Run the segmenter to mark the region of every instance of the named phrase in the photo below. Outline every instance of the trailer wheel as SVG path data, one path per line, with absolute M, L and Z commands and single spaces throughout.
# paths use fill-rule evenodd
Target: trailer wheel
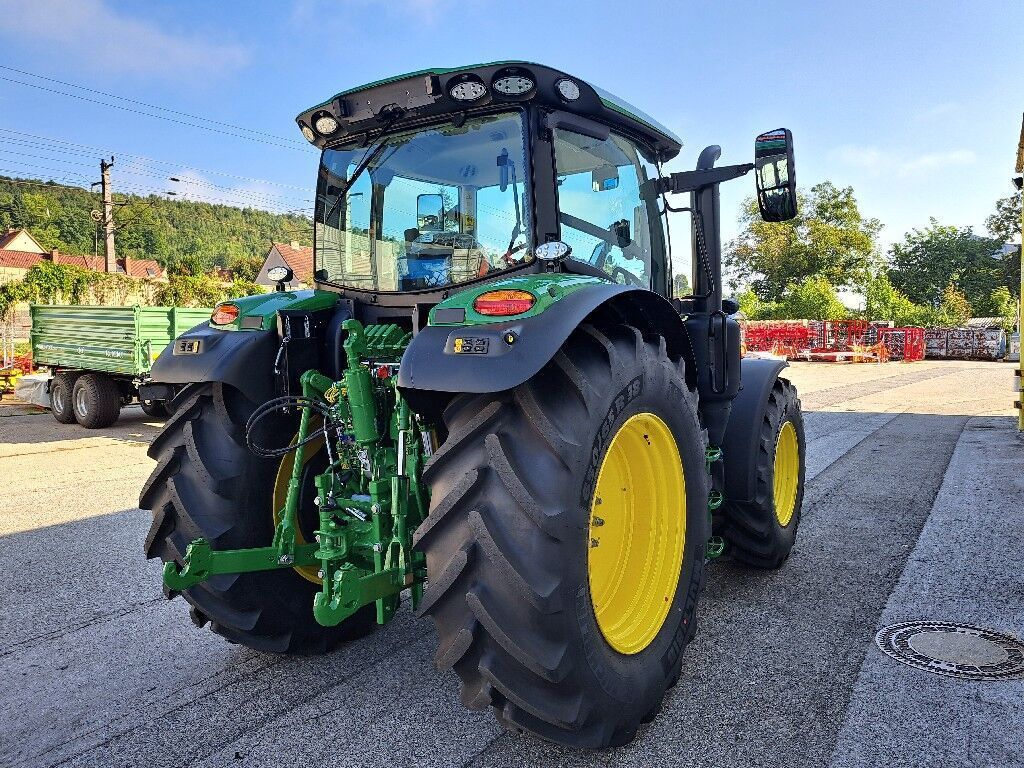
M 575 332 L 552 361 L 531 380 L 506 393 L 457 396 L 443 413 L 448 438 L 424 470 L 431 492 L 431 512 L 414 536 L 426 556 L 429 581 L 421 612 L 432 616 L 438 635 L 437 667 L 454 669 L 461 680 L 461 699 L 471 710 L 491 707 L 500 724 L 570 746 L 601 747 L 626 743 L 659 710 L 665 692 L 679 675 L 682 652 L 694 633 L 696 605 L 701 587 L 707 535 L 708 481 L 704 456 L 706 437 L 698 422 L 695 394 L 686 388 L 682 361 L 668 359 L 663 340 L 645 340 L 635 328 L 620 326 L 602 332 L 587 325 Z
M 121 393 L 117 383 L 103 374 L 87 373 L 77 378 L 72 391 L 73 408 L 76 421 L 82 426 L 90 429 L 105 428 L 116 422 L 120 414 L 121 402 Z
M 255 405 L 236 389 L 218 382 L 186 386 L 173 400 L 174 412 L 147 452 L 159 462 L 141 492 L 140 507 L 151 510 L 154 518 L 145 543 L 146 557 L 181 563 L 189 542 L 203 536 L 218 550 L 269 546 L 274 532 L 275 490 L 283 462 L 258 458 L 245 445 L 244 426 Z M 370 604 L 336 627 L 322 627 L 313 616 L 313 599 L 320 586 L 315 574 L 301 573 L 294 568 L 261 572 L 213 577 L 183 592 L 195 624 L 209 627 L 230 641 L 267 652 L 312 654 L 326 652 L 344 641 L 367 634 L 375 625 L 375 606 Z M 295 419 L 265 419 L 255 440 L 262 445 L 281 445 L 296 430 Z M 313 508 L 313 496 L 305 486 L 299 506 Z M 300 514 L 300 526 L 310 540 L 313 534 Z M 316 453 L 309 451 L 310 485 Z M 293 454 L 287 454 L 284 463 L 293 459 Z
M 165 419 L 170 415 L 165 401 L 157 400 L 139 400 L 143 412 L 148 416 L 159 419 Z
M 788 557 L 794 544 L 801 513 L 805 475 L 805 442 L 802 412 L 796 388 L 787 379 L 779 378 L 774 385 L 757 428 L 759 432 L 756 474 L 756 495 L 752 502 L 730 502 L 727 498 L 721 507 L 722 534 L 734 559 L 751 566 L 769 569 L 779 568 Z
M 73 405 L 73 391 L 75 376 L 64 373 L 59 373 L 52 378 L 49 388 L 49 398 L 51 412 L 58 423 L 71 424 L 76 421 Z

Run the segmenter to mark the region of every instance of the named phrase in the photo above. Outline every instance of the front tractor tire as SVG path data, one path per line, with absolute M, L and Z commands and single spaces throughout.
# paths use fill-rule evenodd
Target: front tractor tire
M 789 556 L 794 544 L 801 515 L 805 477 L 805 439 L 803 417 L 796 387 L 783 377 L 775 381 L 759 421 L 752 426 L 757 432 L 755 479 L 755 498 L 749 501 L 730 501 L 727 497 L 721 508 L 721 533 L 728 546 L 728 551 L 736 561 L 758 568 L 778 569 Z
M 280 460 L 258 458 L 245 445 L 244 424 L 256 406 L 235 388 L 217 382 L 191 385 L 174 397 L 173 413 L 148 451 L 158 464 L 141 492 L 140 507 L 152 510 L 153 520 L 145 545 L 146 557 L 181 563 L 189 542 L 204 536 L 215 549 L 236 549 L 269 546 L 274 534 L 274 506 L 280 502 Z M 336 627 L 322 627 L 313 616 L 313 599 L 320 587 L 316 574 L 293 569 L 281 569 L 253 573 L 215 576 L 183 592 L 195 624 L 209 627 L 230 641 L 266 652 L 311 654 L 329 651 L 342 641 L 366 634 L 374 627 L 375 611 L 373 603 Z M 281 445 L 295 430 L 295 420 L 266 420 L 256 442 L 265 445 Z M 300 522 L 312 540 L 312 477 L 318 470 L 313 457 L 300 500 Z
M 670 361 L 662 339 L 644 339 L 636 329 L 624 325 L 602 330 L 583 325 L 539 374 L 513 390 L 494 394 L 456 396 L 443 415 L 449 436 L 423 472 L 431 491 L 431 511 L 414 538 L 427 557 L 428 585 L 421 612 L 432 617 L 438 636 L 437 667 L 454 669 L 461 680 L 462 703 L 473 710 L 490 707 L 501 724 L 567 745 L 596 748 L 627 743 L 658 711 L 666 691 L 679 677 L 682 651 L 693 636 L 707 541 L 708 480 L 705 462 L 706 437 L 698 422 L 695 395 L 686 387 L 682 360 Z

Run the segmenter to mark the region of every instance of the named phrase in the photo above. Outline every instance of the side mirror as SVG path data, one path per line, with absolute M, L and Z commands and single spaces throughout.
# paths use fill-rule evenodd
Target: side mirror
M 785 129 L 778 129 L 757 136 L 755 140 L 754 162 L 758 204 L 762 218 L 769 222 L 779 222 L 793 219 L 797 214 L 797 204 L 794 155 L 791 130 Z
M 417 198 L 417 228 L 422 232 L 437 231 L 442 231 L 444 227 L 444 204 L 443 197 L 439 194 L 419 194 Z

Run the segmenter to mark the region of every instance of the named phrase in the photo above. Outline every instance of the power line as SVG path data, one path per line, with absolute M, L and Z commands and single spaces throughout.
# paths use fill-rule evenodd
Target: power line
M 0 185 L 7 184 L 14 184 L 47 188 L 62 187 L 73 187 L 76 189 L 83 189 L 71 183 L 66 183 L 62 181 L 52 180 L 48 182 L 40 181 L 30 181 L 19 178 L 0 177 Z M 0 169 L 1 172 L 5 169 Z
M 285 200 L 293 202 L 314 202 L 313 199 L 289 197 L 282 195 L 266 194 L 253 190 L 245 190 L 223 185 L 219 185 L 186 177 L 169 177 L 170 181 L 183 184 L 227 191 L 236 195 L 255 198 Z
M 41 75 L 6 65 L 0 64 L 0 69 L 2 69 L 31 77 L 115 99 L 189 118 L 208 122 L 212 124 L 261 136 L 279 141 L 294 143 L 306 148 L 306 144 L 290 137 L 285 137 L 185 112 L 91 88 L 77 84 Z
M 289 208 L 282 204 L 274 205 L 266 203 L 260 204 L 247 204 L 243 201 L 228 199 L 221 197 L 189 197 L 187 193 L 171 192 L 137 184 L 120 184 L 119 194 L 135 197 L 139 199 L 154 195 L 168 200 L 172 196 L 192 204 L 205 203 L 214 206 L 223 206 L 242 210 L 249 209 L 261 210 L 271 214 L 285 216 L 296 215 L 301 211 L 311 211 L 311 207 Z M 61 170 L 44 166 L 32 165 L 27 172 L 9 168 L 0 168 L 0 172 L 16 174 L 37 173 L 48 171 L 61 172 Z M 75 188 L 90 192 L 85 186 L 91 183 L 89 177 L 72 172 L 65 172 L 61 180 L 76 176 L 81 180 L 77 183 L 84 185 Z M 42 183 L 22 182 L 36 186 L 55 186 Z M 73 186 L 73 183 L 66 183 L 65 186 Z M 14 160 L 14 164 L 31 165 L 19 163 Z M 19 183 L 15 178 L 10 182 Z
M 266 192 L 261 192 L 257 190 L 241 189 L 225 185 L 219 185 L 186 177 L 171 177 L 140 168 L 130 161 L 127 166 L 122 167 L 121 173 L 130 176 L 136 176 L 217 189 L 245 200 L 272 205 L 282 205 L 290 203 L 312 203 L 314 199 L 300 198 L 293 194 Z M 76 166 L 93 167 L 94 163 L 68 160 L 43 155 L 0 149 L 0 155 L 10 155 L 16 158 L 24 157 Z M 24 163 L 18 160 L 9 161 L 25 165 L 36 165 L 33 163 Z M 84 157 L 76 153 L 72 157 Z
M 48 87 L 37 83 L 26 82 L 5 76 L 0 75 L 0 80 L 15 84 L 34 88 L 51 93 L 99 105 L 170 122 L 232 137 L 251 141 L 290 150 L 306 152 L 305 148 L 298 145 L 284 144 L 259 138 L 254 136 L 249 136 L 197 123 L 190 122 L 165 115 L 135 109 L 124 105 L 111 103 L 70 92 Z
M 21 165 L 29 167 L 31 172 L 39 170 L 58 173 L 64 176 L 76 176 L 82 179 L 87 183 L 91 183 L 88 177 L 83 174 L 69 170 L 65 168 L 54 168 L 46 166 L 41 166 L 35 163 L 23 163 L 16 160 L 4 160 L 3 162 L 9 164 Z M 22 171 L 18 171 L 8 168 L 6 170 L 12 173 L 25 173 Z
M 0 154 L 12 155 L 18 157 L 26 157 L 43 160 L 64 163 L 72 165 L 93 167 L 96 163 L 78 162 L 64 160 L 57 158 L 20 152 L 15 152 L 5 149 L 0 149 Z
M 97 147 L 45 136 L 0 127 L 0 132 L 7 133 L 44 141 L 57 143 L 97 152 L 103 155 L 114 154 L 119 157 L 140 160 L 173 169 L 189 168 L 203 173 L 241 180 L 262 183 L 272 186 L 308 191 L 308 187 L 277 182 L 265 179 L 256 178 L 196 167 L 189 163 L 176 163 L 123 152 L 119 152 L 109 147 Z

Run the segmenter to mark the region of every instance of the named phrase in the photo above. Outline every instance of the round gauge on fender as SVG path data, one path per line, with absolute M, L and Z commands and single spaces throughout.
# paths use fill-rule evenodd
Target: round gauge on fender
M 464 80 L 452 86 L 449 90 L 449 95 L 454 99 L 460 101 L 474 101 L 480 99 L 486 94 L 487 90 L 483 83 L 476 80 Z
M 568 78 L 564 78 L 557 81 L 555 86 L 560 96 L 567 101 L 574 101 L 580 97 L 581 93 L 578 84 L 574 81 Z
M 498 78 L 492 84 L 492 88 L 497 92 L 503 95 L 510 96 L 521 96 L 531 91 L 535 85 L 534 81 L 528 77 L 510 74 Z

